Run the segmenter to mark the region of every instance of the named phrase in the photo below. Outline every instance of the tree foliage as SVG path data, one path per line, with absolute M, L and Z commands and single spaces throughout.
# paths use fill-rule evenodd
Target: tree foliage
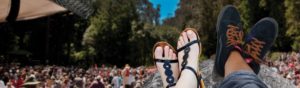
M 275 40 L 274 48 L 273 46 L 272 50 L 281 51 L 289 51 L 291 50 L 291 46 L 290 45 L 292 41 L 291 38 L 286 35 L 286 31 L 287 31 L 285 23 L 286 20 L 285 15 L 285 11 L 284 0 L 279 0 L 275 1 L 271 0 L 242 0 L 240 5 L 238 7 L 241 14 L 242 19 L 243 23 L 243 28 L 249 32 L 251 29 L 252 25 L 253 25 L 258 21 L 264 17 L 271 17 L 275 19 L 278 23 L 279 29 L 277 40 L 276 42 Z
M 164 20 L 164 24 L 167 25 L 173 26 L 179 29 L 184 30 L 182 29 L 189 27 L 194 28 L 199 31 L 198 32 L 200 36 L 203 46 L 203 50 L 205 55 L 209 56 L 215 53 L 216 47 L 215 49 L 216 43 L 216 25 L 217 17 L 221 8 L 227 4 L 234 4 L 238 3 L 233 1 L 235 0 L 188 0 L 181 0 L 179 4 L 178 3 L 178 8 L 175 13 L 175 17 L 167 18 L 169 19 Z
M 199 33 L 203 47 L 203 51 L 206 58 L 215 53 L 216 43 L 216 25 L 217 17 L 221 9 L 226 5 L 231 4 L 237 7 L 241 15 L 243 27 L 246 33 L 250 31 L 252 26 L 263 17 L 273 17 L 279 23 L 279 32 L 277 40 L 272 49 L 274 51 L 284 51 L 299 50 L 300 46 L 300 33 L 299 29 L 300 11 L 300 1 L 294 0 L 208 0 L 180 0 L 180 2 L 174 16 L 163 20 L 163 23 L 159 24 L 160 10 L 160 5 L 154 6 L 147 0 L 97 0 L 93 4 L 97 10 L 95 14 L 87 20 L 82 19 L 75 15 L 69 12 L 29 21 L 21 21 L 9 26 L 5 23 L 0 25 L 0 61 L 4 58 L 8 58 L 12 52 L 26 51 L 32 54 L 25 59 L 41 60 L 46 63 L 49 59 L 49 64 L 74 64 L 74 62 L 88 63 L 88 65 L 97 64 L 116 64 L 122 66 L 127 63 L 133 65 L 142 65 L 153 64 L 152 46 L 159 41 L 166 41 L 175 47 L 180 31 L 188 27 L 195 28 Z
M 297 28 L 293 27 L 292 29 L 289 25 L 295 25 L 297 22 L 297 16 L 299 16 L 296 10 L 298 4 L 295 4 L 295 1 L 287 0 L 276 0 L 278 1 L 270 0 L 191 0 L 193 1 L 187 0 L 180 0 L 180 3 L 178 4 L 178 8 L 175 13 L 175 17 L 171 17 L 165 20 L 163 24 L 173 26 L 179 29 L 183 29 L 187 27 L 191 27 L 197 29 L 200 35 L 204 50 L 204 54 L 208 56 L 215 53 L 216 41 L 216 22 L 219 12 L 224 6 L 229 4 L 233 5 L 237 7 L 241 15 L 242 24 L 244 29 L 246 33 L 250 31 L 252 26 L 258 21 L 264 17 L 273 17 L 278 22 L 279 26 L 279 32 L 277 40 L 274 45 L 272 50 L 279 51 L 291 51 L 291 46 L 292 41 L 296 41 L 298 39 L 290 37 L 298 36 L 297 32 L 299 32 Z M 289 2 L 294 5 L 284 5 L 284 1 L 285 3 Z M 300 43 L 294 43 L 295 47 Z M 290 20 L 289 19 L 293 21 L 287 23 L 285 22 Z M 288 12 L 289 9 L 293 11 Z M 291 16 L 287 16 L 288 13 Z M 286 33 L 289 32 L 293 34 Z M 287 27 L 291 29 L 287 29 Z M 293 35 L 295 36 L 288 36 Z
M 94 50 L 95 53 L 86 54 L 87 59 L 91 59 L 98 63 L 106 63 L 122 65 L 127 63 L 136 65 L 138 64 L 149 64 L 149 62 L 153 58 L 151 57 L 152 53 L 151 52 L 153 44 L 157 41 L 161 39 L 167 39 L 170 37 L 158 37 L 168 34 L 172 37 L 172 31 L 177 31 L 174 28 L 165 26 L 159 26 L 159 5 L 156 9 L 148 0 L 125 0 L 127 1 L 121 0 L 100 0 L 102 1 L 97 3 L 99 3 L 99 8 L 96 15 L 90 19 L 91 25 L 88 27 L 83 36 L 83 42 L 84 46 L 89 49 Z M 169 30 L 167 31 L 159 31 L 157 30 Z
M 286 35 L 290 37 L 292 40 L 293 38 L 293 42 L 292 46 L 294 50 L 300 50 L 300 29 L 299 31 L 300 27 L 300 10 L 297 8 L 300 8 L 300 1 L 296 0 L 286 0 L 284 1 L 284 5 L 286 8 L 286 14 L 285 12 L 286 23 L 285 23 L 287 31 L 286 30 Z

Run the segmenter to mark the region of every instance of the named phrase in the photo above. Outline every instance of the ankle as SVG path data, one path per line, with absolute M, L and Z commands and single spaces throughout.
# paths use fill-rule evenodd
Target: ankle
M 241 52 L 239 52 L 235 50 L 233 51 L 229 54 L 229 55 L 228 59 L 225 64 L 225 76 L 226 76 L 234 72 L 243 70 L 248 71 L 254 72 L 253 71 L 250 67 L 244 60 L 240 53 Z

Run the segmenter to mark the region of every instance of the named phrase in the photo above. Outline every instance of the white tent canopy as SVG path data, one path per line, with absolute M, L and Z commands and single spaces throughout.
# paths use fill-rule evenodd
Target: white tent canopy
M 16 20 L 18 21 L 22 20 L 26 20 L 33 19 L 50 15 L 60 12 L 68 11 L 65 8 L 60 6 L 52 1 L 48 0 L 20 0 L 20 7 L 18 16 Z M 11 4 L 11 0 L 0 0 L 0 12 L 1 10 L 0 17 L 0 23 L 2 22 L 6 22 L 6 18 L 8 15 L 10 10 Z

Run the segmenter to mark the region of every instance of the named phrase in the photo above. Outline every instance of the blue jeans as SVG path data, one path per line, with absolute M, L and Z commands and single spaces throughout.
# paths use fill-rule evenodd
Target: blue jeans
M 225 78 L 221 84 L 220 84 L 219 88 L 268 88 L 257 76 L 255 73 L 246 71 L 237 71 L 239 72 L 235 72 L 230 74 L 226 77 Z

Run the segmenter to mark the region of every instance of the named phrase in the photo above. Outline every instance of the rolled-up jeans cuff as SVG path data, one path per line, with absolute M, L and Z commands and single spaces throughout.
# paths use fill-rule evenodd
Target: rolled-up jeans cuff
M 238 72 L 234 72 L 225 77 L 225 78 L 220 85 L 219 88 L 268 88 L 258 77 L 255 73 L 248 71 L 236 71 Z

